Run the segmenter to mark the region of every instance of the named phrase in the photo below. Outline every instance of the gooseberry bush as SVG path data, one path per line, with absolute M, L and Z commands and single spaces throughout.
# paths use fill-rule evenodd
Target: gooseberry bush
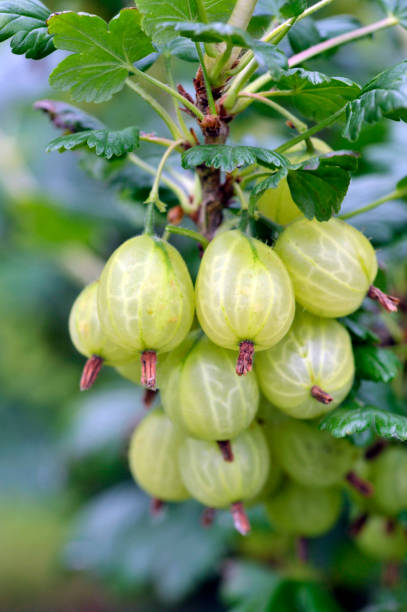
M 407 182 L 402 176 L 390 194 L 343 215 L 340 209 L 360 160 L 352 146 L 366 126 L 383 120 L 407 121 L 407 61 L 389 67 L 365 83 L 308 69 L 310 60 L 319 56 L 329 59 L 338 48 L 389 28 L 407 27 L 407 1 L 370 1 L 376 20 L 364 25 L 340 15 L 326 19 L 323 31 L 319 14 L 335 0 L 155 0 L 138 0 L 107 23 L 99 16 L 69 10 L 53 13 L 38 0 L 0 0 L 0 41 L 9 39 L 12 51 L 38 61 L 57 50 L 68 52 L 50 74 L 50 84 L 79 103 L 106 103 L 127 87 L 156 113 L 155 133 L 143 131 L 143 117 L 135 117 L 136 124 L 114 131 L 89 114 L 65 102 L 44 99 L 35 103 L 62 133 L 48 144 L 48 152 L 79 150 L 102 164 L 101 180 L 120 182 L 133 165 L 153 177 L 145 203 L 145 231 L 121 244 L 109 257 L 99 278 L 83 289 L 72 307 L 69 324 L 72 343 L 86 359 L 80 384 L 82 391 L 92 388 L 103 365 L 114 367 L 123 377 L 145 388 L 146 416 L 133 432 L 129 447 L 129 466 L 136 483 L 152 497 L 152 512 L 163 512 L 163 505 L 192 498 L 203 504 L 203 524 L 213 523 L 217 509 L 229 509 L 236 529 L 242 535 L 250 534 L 250 515 L 262 509 L 276 535 L 286 539 L 279 561 L 297 551 L 304 577 L 308 541 L 327 533 L 340 521 L 349 520 L 349 531 L 363 554 L 394 567 L 406 558 L 407 454 L 401 442 L 407 439 L 407 419 L 401 412 L 365 403 L 359 395 L 360 382 L 390 383 L 401 365 L 391 348 L 380 346 L 380 338 L 362 322 L 366 311 L 396 324 L 399 297 L 387 294 L 372 241 L 347 220 L 407 194 Z M 251 134 L 237 136 L 233 129 L 243 115 L 264 108 L 285 122 L 287 139 L 273 149 L 263 148 Z M 194 280 L 183 256 L 169 241 L 176 234 L 192 240 L 200 255 L 199 269 Z M 320 138 L 322 130 L 336 127 L 349 146 L 335 150 Z M 191 83 L 176 84 L 173 68 L 184 61 L 195 68 Z M 165 152 L 155 168 L 144 160 L 143 147 L 148 145 Z M 241 610 L 284 609 L 249 605 Z M 324 607 L 307 609 L 337 609 L 333 599 Z M 132 190 L 146 187 L 136 182 Z

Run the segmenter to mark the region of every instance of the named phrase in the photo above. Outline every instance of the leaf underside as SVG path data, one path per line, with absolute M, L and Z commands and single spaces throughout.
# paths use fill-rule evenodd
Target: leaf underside
M 139 146 L 139 130 L 133 126 L 119 131 L 110 131 L 107 129 L 81 131 L 76 133 L 56 138 L 47 145 L 47 152 L 74 150 L 81 147 L 86 146 L 90 149 L 94 149 L 97 156 L 109 159 L 122 157 Z

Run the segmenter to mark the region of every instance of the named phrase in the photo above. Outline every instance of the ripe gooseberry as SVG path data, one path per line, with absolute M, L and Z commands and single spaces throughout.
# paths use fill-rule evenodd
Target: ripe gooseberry
M 379 512 L 383 514 L 392 516 L 397 514 L 402 511 L 407 509 L 407 453 L 405 448 L 401 447 L 391 447 L 384 450 L 376 460 L 371 463 L 372 468 L 371 473 L 372 482 L 374 487 L 374 495 L 373 500 L 377 507 Z
M 154 498 L 164 501 L 181 501 L 190 497 L 183 483 L 178 465 L 178 452 L 183 440 L 183 435 L 180 431 L 171 421 L 161 408 L 156 408 L 147 414 L 135 430 L 132 436 L 129 449 L 129 464 L 132 475 L 141 488 Z
M 299 218 L 283 230 L 276 243 L 275 250 L 285 265 L 291 277 L 297 302 L 314 314 L 324 317 L 336 317 L 345 316 L 357 310 L 367 294 L 378 301 L 389 311 L 396 311 L 398 300 L 386 295 L 372 285 L 377 272 L 377 261 L 374 249 L 368 239 L 354 227 L 337 218 L 333 218 L 326 222 Z
M 293 200 L 286 177 L 278 183 L 276 188 L 267 190 L 257 201 L 257 208 L 263 215 L 279 225 L 286 225 L 290 223 L 295 219 L 303 215 Z M 314 151 L 308 151 L 305 141 L 298 143 L 285 152 L 285 156 L 293 163 L 300 163 L 316 155 L 327 153 L 332 151 L 331 147 L 321 140 L 317 138 L 310 139 Z
M 134 357 L 134 352 L 118 345 L 106 335 L 99 318 L 97 307 L 98 280 L 84 288 L 75 301 L 71 309 L 69 320 L 69 330 L 71 339 L 76 349 L 89 359 L 84 367 L 80 383 L 80 390 L 88 390 L 93 385 L 101 368 L 104 363 L 113 366 L 127 362 Z
M 162 400 L 164 409 L 170 418 L 191 436 L 206 440 L 225 441 L 235 437 L 250 425 L 257 411 L 259 399 L 258 385 L 254 372 L 243 378 L 236 377 L 235 370 L 236 353 L 215 345 L 199 330 L 191 332 L 187 339 L 167 357 L 163 370 L 164 383 L 161 389 Z
M 273 498 L 267 502 L 266 509 L 272 524 L 278 531 L 294 535 L 311 537 L 320 535 L 328 531 L 335 523 L 340 513 L 342 502 L 341 494 L 338 489 L 331 487 L 322 488 L 308 487 L 288 480 Z
M 265 244 L 237 230 L 222 233 L 216 236 L 204 253 L 197 279 L 196 288 L 197 315 L 204 332 L 215 344 L 231 350 L 239 349 L 236 371 L 240 376 L 251 370 L 254 350 L 263 350 L 276 344 L 287 332 L 293 319 L 295 306 L 293 293 L 289 276 L 278 256 Z
M 313 487 L 327 487 L 339 484 L 351 469 L 359 455 L 359 450 L 346 440 L 333 438 L 329 433 L 320 431 L 314 426 L 308 423 L 292 420 L 288 420 L 274 428 L 271 436 L 273 449 L 279 463 L 284 471 L 297 483 Z
M 142 373 L 141 381 L 144 386 L 154 389 L 156 385 L 156 353 L 170 351 L 183 341 L 191 326 L 194 313 L 194 297 L 192 283 L 184 261 L 176 249 L 163 240 L 145 234 L 131 239 L 122 244 L 110 257 L 101 275 L 98 296 L 99 315 L 104 329 L 108 336 L 124 347 L 141 353 Z
M 295 418 L 308 419 L 317 417 L 327 412 L 342 402 L 351 388 L 354 377 L 354 361 L 350 336 L 346 329 L 336 321 L 320 318 L 297 308 L 294 322 L 288 333 L 277 345 L 259 354 L 256 361 L 256 371 L 262 392 L 277 408 Z
M 259 425 L 254 423 L 231 442 L 234 458 L 233 462 L 225 462 L 215 442 L 200 440 L 189 437 L 184 438 L 179 450 L 179 466 L 184 483 L 190 494 L 203 504 L 212 508 L 224 508 L 230 506 L 236 528 L 240 533 L 245 534 L 251 529 L 244 511 L 242 502 L 251 499 L 260 491 L 266 480 L 270 466 L 270 461 L 266 441 Z

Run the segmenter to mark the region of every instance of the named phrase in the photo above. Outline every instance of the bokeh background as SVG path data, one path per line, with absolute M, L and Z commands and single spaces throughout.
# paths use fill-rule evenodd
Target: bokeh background
M 11 54 L 7 43 L 0 45 L 0 610 L 6 612 L 101 612 L 218 611 L 262 612 L 260 594 L 277 586 L 279 578 L 270 563 L 267 569 L 258 565 L 285 545 L 272 536 L 260 510 L 251 514 L 258 533 L 243 541 L 232 532 L 228 515 L 220 515 L 210 531 L 199 527 L 200 508 L 192 502 L 168 509 L 162 518 L 150 518 L 148 498 L 131 482 L 126 462 L 127 440 L 143 411 L 139 389 L 106 367 L 92 392 L 80 395 L 78 385 L 83 359 L 72 348 L 66 328 L 71 304 L 84 284 L 96 278 L 107 256 L 118 244 L 141 229 L 148 177 L 77 153 L 45 154 L 45 146 L 58 133 L 32 104 L 42 98 L 70 100 L 48 87 L 48 74 L 61 56 L 59 52 L 37 63 Z M 384 122 L 365 130 L 354 147 L 362 152 L 360 167 L 343 206 L 347 212 L 389 192 L 407 172 L 407 125 Z M 317 575 L 322 568 L 345 610 L 361 610 L 368 600 L 383 597 L 378 586 L 379 567 L 358 554 L 339 526 L 336 532 L 312 545 Z M 407 204 L 397 200 L 355 220 L 380 249 L 381 283 L 403 297 L 407 295 Z M 390 30 L 309 63 L 308 67 L 366 82 L 380 70 L 406 57 L 407 37 L 400 31 Z M 232 140 L 271 148 L 289 134 L 282 121 L 267 110 L 253 107 L 232 125 Z M 146 130 L 162 129 L 146 106 L 131 93 L 125 91 L 108 104 L 83 107 L 115 129 L 135 124 Z M 86 10 L 109 18 L 127 3 L 116 0 L 55 0 L 46 4 L 52 9 Z M 403 312 L 395 322 L 384 315 L 374 320 L 377 330 L 393 344 L 404 364 L 407 322 Z M 377 5 L 371 1 L 338 0 L 333 6 L 336 12 L 367 22 L 373 21 Z M 374 394 L 383 404 L 402 406 L 405 396 L 405 377 L 402 372 L 391 388 L 377 387 Z M 196 246 L 183 238 L 175 240 L 194 274 L 198 259 Z M 176 78 L 188 88 L 195 66 L 177 61 Z M 324 135 L 333 147 L 350 148 L 333 130 Z M 154 162 L 155 150 L 143 145 L 142 156 Z M 290 576 L 306 578 L 293 561 Z M 360 391 L 367 400 L 373 393 L 368 383 Z M 156 75 L 164 72 L 159 61 L 153 68 Z

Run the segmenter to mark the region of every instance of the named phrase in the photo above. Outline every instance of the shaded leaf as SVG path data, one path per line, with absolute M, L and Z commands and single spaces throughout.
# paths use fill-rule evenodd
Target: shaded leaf
M 380 436 L 386 438 L 395 438 L 399 440 L 407 440 L 407 417 L 371 406 L 366 406 L 362 407 L 357 404 L 348 404 L 349 408 L 345 407 L 339 408 L 328 414 L 321 422 L 319 426 L 321 430 L 330 432 L 333 436 L 339 438 L 365 431 L 371 428 Z
M 358 138 L 364 123 L 372 124 L 380 120 L 385 117 L 390 119 L 407 121 L 407 59 L 400 63 L 384 71 L 378 75 L 366 85 L 365 85 L 356 99 L 349 103 L 346 110 L 347 116 L 347 121 L 343 132 L 343 136 L 348 139 L 353 141 Z
M 345 317 L 340 319 L 340 321 L 348 330 L 354 338 L 363 342 L 377 343 L 381 340 L 377 335 L 365 326 L 358 321 L 350 317 Z
M 299 67 L 285 71 L 279 79 L 273 83 L 273 88 L 283 91 L 286 90 L 290 92 L 287 98 L 303 115 L 317 121 L 321 120 L 333 114 L 357 96 L 360 91 L 360 87 L 355 83 L 347 78 L 339 77 L 331 77 L 319 72 L 312 72 Z
M 322 42 L 323 38 L 320 33 L 313 19 L 307 18 L 295 24 L 288 34 L 288 38 L 291 46 L 294 53 L 298 53 L 310 47 Z
M 288 64 L 286 55 L 273 44 L 260 41 L 253 38 L 245 31 L 240 28 L 219 22 L 209 24 L 192 22 L 181 22 L 177 23 L 169 22 L 165 22 L 162 27 L 169 28 L 185 37 L 197 42 L 201 42 L 218 43 L 223 42 L 245 48 L 250 48 L 253 52 L 260 66 L 265 67 L 272 74 L 273 78 L 279 78 L 282 73 L 282 69 L 287 68 Z
M 259 0 L 256 7 L 256 14 L 264 14 L 271 15 L 278 18 L 285 18 L 299 15 L 302 12 L 307 8 L 308 0 Z
M 295 169 L 288 171 L 287 180 L 293 200 L 308 219 L 315 218 L 319 221 L 327 221 L 331 216 L 339 211 L 350 182 L 350 172 L 357 168 L 357 155 L 348 151 L 339 151 L 315 157 L 296 165 Z
M 363 379 L 386 383 L 390 381 L 396 376 L 401 365 L 399 360 L 395 354 L 391 349 L 374 346 L 360 346 L 354 348 L 355 361 L 356 365 L 356 373 L 358 377 Z
M 49 152 L 73 150 L 86 145 L 90 149 L 94 149 L 97 156 L 109 159 L 113 157 L 121 157 L 132 151 L 139 146 L 139 130 L 135 127 L 131 127 L 118 131 L 111 131 L 107 129 L 93 130 L 87 130 L 56 138 L 48 144 L 46 151 Z
M 39 0 L 0 0 L 0 42 L 11 38 L 10 45 L 12 52 L 19 55 L 24 55 L 30 59 L 41 59 L 52 53 L 55 49 L 52 38 L 47 29 L 47 20 L 51 13 Z
M 324 19 L 315 21 L 311 18 L 307 18 L 295 24 L 293 28 L 289 31 L 288 37 L 292 48 L 296 54 L 314 45 L 334 37 L 351 31 L 361 26 L 360 20 L 351 15 L 335 15 Z M 328 56 L 335 54 L 339 48 L 334 48 L 326 51 L 323 55 Z
M 34 107 L 46 113 L 56 128 L 74 133 L 86 130 L 95 130 L 104 128 L 103 123 L 93 116 L 85 112 L 78 108 L 60 101 L 48 100 L 42 100 L 35 103 Z
M 263 193 L 269 189 L 273 189 L 276 188 L 280 181 L 287 176 L 288 170 L 285 166 L 275 172 L 265 179 L 261 181 L 254 186 L 251 191 L 250 199 L 252 203 L 259 199 Z
M 353 15 L 340 14 L 338 15 L 334 15 L 317 21 L 316 25 L 323 40 L 326 40 L 351 31 L 360 27 L 361 27 L 361 22 Z
M 143 15 L 142 25 L 146 33 L 151 36 L 156 43 L 166 43 L 177 35 L 173 30 L 162 28 L 163 22 L 172 23 L 196 21 L 220 21 L 224 22 L 228 21 L 235 4 L 235 0 L 202 0 L 202 4 L 205 15 L 200 15 L 196 3 L 189 0 L 137 0 L 137 7 Z
M 147 56 L 154 50 L 149 39 L 141 30 L 139 13 L 135 8 L 124 9 L 108 24 L 98 16 L 81 13 L 67 12 L 55 14 L 48 20 L 50 34 L 54 34 L 54 43 L 57 48 L 74 52 L 59 64 L 50 77 L 50 84 L 64 91 L 69 90 L 73 98 L 78 101 L 97 102 L 107 101 L 123 88 L 125 81 L 135 62 Z
M 289 162 L 286 158 L 276 152 L 258 147 L 246 146 L 214 145 L 201 145 L 193 147 L 183 153 L 182 158 L 182 164 L 185 169 L 190 169 L 202 165 L 209 167 L 218 168 L 229 173 L 237 167 L 249 166 L 256 163 L 269 168 L 286 168 Z

